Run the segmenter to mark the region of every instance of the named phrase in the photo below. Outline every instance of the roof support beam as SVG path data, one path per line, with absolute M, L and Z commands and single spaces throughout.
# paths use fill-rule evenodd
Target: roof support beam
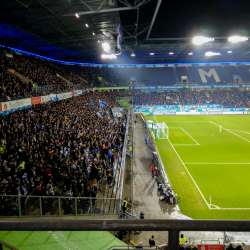
M 132 220 L 120 220 L 116 219 L 112 220 L 88 220 L 88 223 L 83 223 L 82 220 L 75 220 L 71 219 L 67 220 L 54 219 L 46 220 L 36 220 L 35 222 L 29 219 L 7 219 L 0 222 L 0 230 L 3 231 L 127 231 L 167 231 L 171 230 L 186 231 L 237 231 L 250 231 L 250 222 L 242 220 L 178 220 L 156 219 Z
M 147 39 L 148 39 L 150 34 L 156 18 L 157 14 L 161 4 L 162 0 L 158 0 L 156 8 L 151 22 L 149 30 L 147 34 L 146 40 Z
M 138 8 L 147 3 L 153 0 L 144 0 L 140 3 L 134 6 L 132 6 L 125 0 L 125 2 L 121 1 L 124 4 L 129 7 L 121 7 L 113 8 L 101 9 L 106 1 L 107 0 L 103 0 L 103 1 L 100 5 L 96 10 L 84 11 L 76 13 L 79 15 L 79 16 L 82 15 L 96 14 L 100 13 L 115 12 L 119 11 L 134 10 L 138 9 Z M 65 14 L 61 16 L 74 16 L 75 14 L 75 13 L 71 13 L 69 14 Z

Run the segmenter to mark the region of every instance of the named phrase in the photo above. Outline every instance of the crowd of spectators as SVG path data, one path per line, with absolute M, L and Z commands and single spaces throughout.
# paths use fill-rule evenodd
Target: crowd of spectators
M 115 160 L 120 153 L 123 145 L 125 126 L 125 118 L 112 119 L 109 109 L 113 107 L 119 107 L 119 105 L 115 100 L 115 93 L 111 92 L 92 92 L 85 95 L 64 100 L 48 104 L 40 104 L 32 108 L 13 113 L 1 118 L 0 123 L 0 194 L 25 196 L 30 195 L 44 196 L 43 201 L 43 213 L 50 213 L 52 206 L 52 200 L 45 197 L 55 196 L 55 189 L 64 196 L 62 207 L 65 214 L 72 213 L 72 209 L 70 197 L 93 197 L 92 202 L 95 206 L 95 198 L 98 192 L 98 184 L 100 180 L 107 177 L 110 182 L 114 173 L 113 165 Z M 0 198 L 0 215 L 18 215 L 17 198 Z M 108 106 L 99 113 L 99 100 L 106 102 Z M 81 205 L 83 213 L 87 205 L 83 202 Z M 92 105 L 88 105 L 90 99 Z
M 134 92 L 135 99 L 136 105 L 185 105 L 183 104 L 190 105 L 210 105 L 214 104 L 221 105 L 225 107 L 231 107 L 238 108 L 249 107 L 250 103 L 250 94 L 246 91 L 242 92 L 233 88 L 232 90 L 216 90 L 212 91 L 208 90 L 193 91 L 189 90 L 181 91 L 159 92 L 140 92 L 138 91 Z
M 170 91 L 172 92 L 137 92 L 137 93 L 140 97 L 138 106 L 139 105 L 176 105 L 180 104 L 180 96 L 179 92 L 175 91 Z
M 218 90 L 212 91 L 204 90 L 197 92 L 193 93 L 197 102 L 199 105 L 208 104 L 217 104 L 225 106 L 231 106 L 236 108 L 247 107 L 249 106 L 249 102 L 247 100 L 244 92 L 241 92 L 235 89 L 231 89 L 233 90 Z
M 184 97 L 186 104 L 187 105 L 191 105 L 195 104 L 191 94 L 193 93 L 190 92 L 185 92 Z

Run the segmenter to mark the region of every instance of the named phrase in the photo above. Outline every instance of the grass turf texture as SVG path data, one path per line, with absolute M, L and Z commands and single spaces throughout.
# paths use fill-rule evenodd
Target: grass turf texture
M 126 244 L 119 240 L 108 232 L 71 232 L 67 231 L 63 232 L 32 231 L 28 232 L 6 231 L 0 231 L 0 239 L 5 242 L 21 250 L 61 250 L 70 249 L 79 250 L 83 249 L 94 250 L 105 250 L 113 246 L 126 246 Z M 3 247 L 4 250 L 9 248 Z
M 126 106 L 124 107 L 128 106 L 130 106 L 132 105 L 125 101 L 118 101 L 118 103 L 122 106 Z
M 175 191 L 181 198 L 179 205 L 182 213 L 195 219 L 250 219 L 250 183 L 249 179 L 250 173 L 250 127 L 250 116 L 236 115 L 217 115 L 213 116 L 156 116 L 157 122 L 165 122 L 169 128 L 169 138 L 174 147 L 181 159 L 180 160 L 168 140 L 164 139 L 157 139 L 156 143 L 171 183 Z M 208 209 L 210 193 L 212 198 L 212 204 L 217 206 L 221 209 Z M 222 125 L 222 133 L 219 132 L 219 127 L 214 124 Z M 154 116 L 147 116 L 147 120 L 154 120 Z M 197 188 L 191 178 L 190 174 L 197 185 Z M 216 163 L 231 163 L 229 164 L 214 164 Z M 187 171 L 181 161 L 182 160 L 186 167 Z M 249 208 L 249 210 L 245 210 L 241 208 Z M 249 164 L 238 164 L 240 163 L 249 163 Z M 202 196 L 198 189 L 200 189 Z

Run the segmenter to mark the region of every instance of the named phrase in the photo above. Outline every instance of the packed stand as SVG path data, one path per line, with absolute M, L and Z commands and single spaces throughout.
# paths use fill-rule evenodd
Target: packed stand
M 197 102 L 199 105 L 208 104 L 217 104 L 222 105 L 226 107 L 232 107 L 236 108 L 247 107 L 249 106 L 248 102 L 241 97 L 240 91 L 234 89 L 229 91 L 225 90 L 218 90 L 212 91 L 204 90 L 197 92 L 193 93 Z
M 13 113 L 1 118 L 0 123 L 0 168 L 1 172 L 0 191 L 1 195 L 18 195 L 22 197 L 32 195 L 43 196 L 42 203 L 44 215 L 52 211 L 52 199 L 47 199 L 48 196 L 63 195 L 62 206 L 64 214 L 73 213 L 72 197 L 92 197 L 92 204 L 94 208 L 100 180 L 107 178 L 109 185 L 112 181 L 114 170 L 114 163 L 122 149 L 126 122 L 124 118 L 111 119 L 110 108 L 120 106 L 115 100 L 115 92 L 98 92 L 48 104 L 40 104 L 32 108 Z M 1 197 L 0 202 L 0 215 L 4 216 L 13 215 L 18 215 L 17 198 Z M 106 102 L 108 106 L 99 113 L 99 100 Z M 89 203 L 83 199 L 80 205 L 84 214 Z M 26 205 L 22 203 L 22 208 Z M 91 99 L 91 105 L 88 104 Z
M 138 93 L 140 97 L 139 105 L 152 105 L 150 106 L 157 105 L 176 105 L 180 104 L 180 96 L 179 92 L 175 91 L 170 91 L 172 92 L 138 92 Z

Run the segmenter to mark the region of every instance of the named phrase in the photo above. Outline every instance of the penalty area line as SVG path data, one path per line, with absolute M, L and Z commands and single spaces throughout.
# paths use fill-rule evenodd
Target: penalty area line
M 249 165 L 250 163 L 208 163 L 202 162 L 204 163 L 184 163 L 187 164 L 191 165 L 193 164 L 197 164 L 198 165 L 203 164 L 212 165 L 210 164 L 218 165 L 220 164 L 231 165 L 229 164 L 234 165 L 238 165 L 242 164 Z
M 233 132 L 221 126 L 221 128 L 222 128 L 227 131 L 231 133 L 244 140 L 250 143 L 250 141 L 246 139 L 245 138 L 240 136 Z M 220 127 L 220 125 L 213 123 L 215 122 L 210 121 L 210 123 L 211 123 L 219 127 Z
M 203 199 L 210 210 L 210 205 L 209 205 L 201 191 L 195 181 L 185 165 L 181 158 L 177 152 L 175 148 L 169 139 L 168 140 L 171 146 L 175 152 L 179 159 L 189 175 L 191 179 L 195 185 Z
M 191 137 L 193 136 L 190 136 L 182 127 L 181 130 L 185 132 L 198 146 L 200 144 L 195 140 L 193 140 L 195 139 Z
M 175 146 L 198 146 L 198 144 L 172 144 Z

